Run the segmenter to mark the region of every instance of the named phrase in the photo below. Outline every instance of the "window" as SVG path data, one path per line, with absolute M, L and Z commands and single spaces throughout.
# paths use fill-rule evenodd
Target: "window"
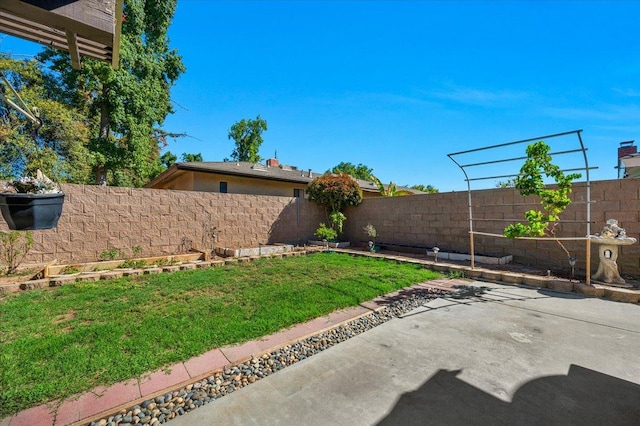
M 219 187 L 219 192 L 222 193 L 228 193 L 227 182 L 220 182 Z
M 297 198 L 304 198 L 304 189 L 294 189 L 294 194 L 293 196 Z

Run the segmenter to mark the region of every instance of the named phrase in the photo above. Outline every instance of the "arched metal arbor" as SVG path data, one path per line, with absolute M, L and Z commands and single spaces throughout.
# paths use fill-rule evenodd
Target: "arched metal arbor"
M 551 155 L 555 159 L 560 156 L 568 158 L 561 167 L 567 165 L 567 168 L 562 168 L 562 172 L 583 172 L 586 179 L 586 206 L 585 237 L 575 237 L 554 238 L 546 237 L 523 237 L 518 239 L 541 240 L 547 240 L 586 241 L 586 255 L 587 274 L 586 281 L 590 285 L 590 241 L 589 236 L 591 232 L 591 200 L 589 171 L 598 168 L 589 166 L 585 147 L 581 135 L 582 129 L 531 138 L 447 154 L 449 158 L 462 170 L 467 184 L 471 267 L 475 268 L 474 235 L 480 235 L 506 239 L 505 235 L 492 233 L 475 231 L 474 222 L 479 219 L 474 219 L 474 207 L 472 197 L 472 182 L 516 178 L 519 174 L 519 167 L 527 156 L 511 156 L 515 146 L 544 140 L 552 149 Z M 547 143 L 548 140 L 567 142 L 568 139 L 574 142 L 573 148 L 569 149 L 553 150 L 562 143 Z M 523 218 L 483 218 L 482 221 L 507 221 L 511 223 L 519 222 Z M 494 175 L 497 169 L 502 172 L 511 171 L 510 173 Z M 513 162 L 519 162 L 517 170 L 513 166 Z M 476 174 L 472 174 L 475 170 Z

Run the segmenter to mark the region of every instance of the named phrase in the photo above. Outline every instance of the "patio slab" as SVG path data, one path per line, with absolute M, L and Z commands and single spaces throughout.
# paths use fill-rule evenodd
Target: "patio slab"
M 416 309 L 403 318 L 396 318 L 216 401 L 172 420 L 172 426 L 210 425 L 223 418 L 228 425 L 291 424 L 334 425 L 510 424 L 602 424 L 635 425 L 640 417 L 640 338 L 640 310 L 638 306 L 582 296 L 476 282 L 468 285 L 479 289 L 462 298 L 429 302 L 444 309 Z

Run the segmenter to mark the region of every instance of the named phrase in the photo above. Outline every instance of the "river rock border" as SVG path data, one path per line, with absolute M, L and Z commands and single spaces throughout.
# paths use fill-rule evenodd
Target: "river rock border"
M 145 401 L 128 409 L 124 409 L 108 417 L 86 423 L 90 426 L 126 426 L 138 424 L 158 425 L 166 422 L 251 384 L 276 372 L 334 346 L 399 316 L 411 311 L 440 296 L 444 291 L 431 288 L 417 288 L 405 297 L 375 311 L 320 333 L 261 355 L 254 356 L 247 362 L 230 366 L 203 379 L 192 384 Z

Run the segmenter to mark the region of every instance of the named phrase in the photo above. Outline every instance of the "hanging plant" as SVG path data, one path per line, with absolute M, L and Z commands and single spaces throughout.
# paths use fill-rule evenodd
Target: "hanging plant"
M 522 167 L 518 176 L 515 180 L 514 185 L 523 196 L 535 195 L 541 198 L 542 210 L 530 210 L 525 213 L 527 224 L 519 223 L 508 225 L 504 231 L 504 235 L 509 238 L 526 237 L 542 237 L 546 236 L 555 237 L 555 230 L 559 222 L 559 216 L 571 203 L 569 195 L 572 191 L 572 181 L 581 177 L 580 173 L 573 173 L 565 175 L 557 165 L 552 164 L 552 158 L 549 154 L 550 148 L 544 141 L 539 141 L 528 146 L 526 150 L 527 159 Z M 550 188 L 544 185 L 544 178 L 554 178 L 557 188 Z M 568 256 L 571 257 L 569 252 L 560 241 L 555 239 Z

